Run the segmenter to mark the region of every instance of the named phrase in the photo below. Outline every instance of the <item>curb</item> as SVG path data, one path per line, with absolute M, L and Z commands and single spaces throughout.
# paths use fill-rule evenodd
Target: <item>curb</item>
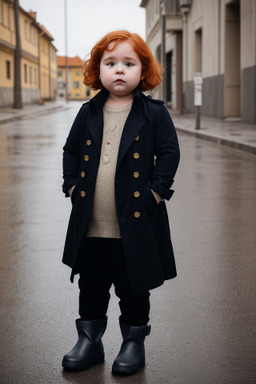
M 256 154 L 256 146 L 241 142 L 237 142 L 227 139 L 228 138 L 219 137 L 201 132 L 188 130 L 183 128 L 176 125 L 175 127 L 177 131 L 180 131 L 198 138 L 210 141 L 215 143 L 220 144 L 248 152 L 252 154 Z
M 59 105 L 55 106 L 50 106 L 46 108 L 41 110 L 39 109 L 32 111 L 26 112 L 26 111 L 18 113 L 18 114 L 13 116 L 4 118 L 2 120 L 0 117 L 0 125 L 3 124 L 10 122 L 19 120 L 30 117 L 30 116 L 39 115 L 37 116 L 43 115 L 60 110 L 64 110 L 69 108 L 68 106 L 62 105 Z

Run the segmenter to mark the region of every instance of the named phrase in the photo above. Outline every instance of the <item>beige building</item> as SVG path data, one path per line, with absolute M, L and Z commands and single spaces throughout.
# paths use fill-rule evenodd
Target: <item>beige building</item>
M 27 12 L 19 6 L 19 22 L 21 46 L 21 76 L 22 98 L 23 104 L 36 103 L 45 100 L 52 100 L 56 98 L 57 94 L 57 68 L 56 49 L 53 44 L 53 38 L 45 28 L 36 21 L 36 12 Z M 0 107 L 13 105 L 14 91 L 14 60 L 16 45 L 14 14 L 14 5 L 12 0 L 0 0 Z
M 194 113 L 194 73 L 201 73 L 203 80 L 201 110 L 203 115 L 221 118 L 240 118 L 243 122 L 256 123 L 256 0 L 143 0 L 140 5 L 146 9 L 146 39 L 156 57 L 165 65 L 165 76 L 163 84 L 156 90 L 154 96 L 164 98 L 171 109 L 186 113 Z

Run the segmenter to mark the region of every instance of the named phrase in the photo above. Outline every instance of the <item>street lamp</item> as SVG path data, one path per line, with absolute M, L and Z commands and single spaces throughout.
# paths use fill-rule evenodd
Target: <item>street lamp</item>
M 166 15 L 165 0 L 161 0 L 160 3 L 161 26 L 161 63 L 163 68 L 162 85 L 162 98 L 165 104 L 166 104 L 166 52 L 165 54 L 166 46 L 165 42 L 166 22 Z
M 180 3 L 180 7 L 181 11 L 183 14 L 187 14 L 189 11 L 192 4 L 192 0 L 181 0 L 179 1 Z
M 65 9 L 64 14 L 65 12 L 65 28 L 64 26 L 65 32 L 65 72 L 66 90 L 66 101 L 68 101 L 68 43 L 67 26 L 67 0 L 64 0 L 64 5 Z

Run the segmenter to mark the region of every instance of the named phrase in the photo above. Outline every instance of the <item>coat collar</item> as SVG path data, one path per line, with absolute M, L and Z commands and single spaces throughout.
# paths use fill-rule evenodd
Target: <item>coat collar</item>
M 117 163 L 117 168 L 118 168 L 127 151 L 144 125 L 143 113 L 142 108 L 142 98 L 145 97 L 140 90 L 137 88 L 135 89 L 132 107 L 124 127 L 123 132 L 120 143 L 118 158 Z M 104 87 L 95 97 L 90 100 L 91 118 L 89 124 L 89 130 L 94 138 L 99 154 L 101 149 L 102 136 L 103 132 L 103 114 L 102 110 L 105 103 L 107 99 L 109 93 Z
M 104 87 L 99 93 L 90 100 L 90 108 L 92 112 L 95 112 L 102 109 L 108 97 L 109 93 Z M 141 100 L 144 96 L 143 94 L 138 87 L 137 87 L 134 92 L 134 96 L 132 105 L 132 109 L 135 113 L 138 112 L 139 106 Z

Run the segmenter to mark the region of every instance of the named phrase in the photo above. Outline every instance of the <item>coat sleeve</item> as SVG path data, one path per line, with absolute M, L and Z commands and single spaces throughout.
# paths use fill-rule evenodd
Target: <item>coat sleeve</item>
M 160 107 L 160 113 L 156 116 L 154 134 L 155 165 L 151 180 L 151 188 L 164 199 L 169 200 L 173 194 L 173 190 L 170 189 L 173 183 L 175 174 L 177 170 L 180 158 L 180 153 L 178 139 L 174 125 L 169 113 L 163 104 Z
M 63 148 L 63 177 L 64 181 L 62 187 L 63 192 L 67 198 L 69 196 L 68 190 L 73 186 L 77 184 L 77 180 L 78 176 L 80 159 L 80 145 L 81 129 L 83 125 L 84 121 L 84 107 L 81 108 L 76 117 L 74 121 L 68 136 L 65 144 Z

